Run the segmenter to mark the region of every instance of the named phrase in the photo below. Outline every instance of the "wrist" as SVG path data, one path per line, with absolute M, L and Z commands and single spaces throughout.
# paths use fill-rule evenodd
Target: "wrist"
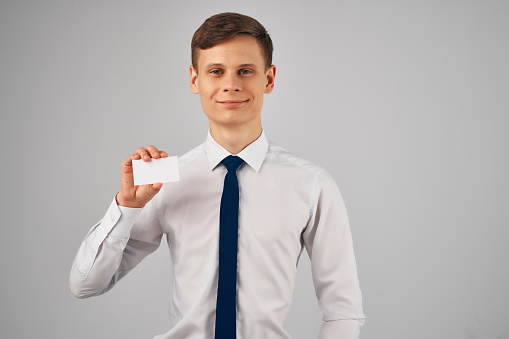
M 125 199 L 122 195 L 120 191 L 116 194 L 116 202 L 118 206 L 133 208 L 142 208 L 146 205 L 145 204 L 141 204 L 135 200 Z

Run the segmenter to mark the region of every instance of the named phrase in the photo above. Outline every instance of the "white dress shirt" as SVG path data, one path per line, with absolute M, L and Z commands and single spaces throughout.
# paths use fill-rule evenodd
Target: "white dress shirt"
M 238 256 L 237 319 L 237 339 L 284 339 L 291 338 L 283 328 L 291 303 L 298 261 L 304 246 L 310 257 L 314 284 L 319 305 L 324 315 L 319 339 L 356 339 L 364 319 L 350 228 L 343 200 L 333 179 L 321 168 L 269 142 L 263 134 L 238 154 L 245 162 L 237 171 L 240 190 Z M 74 261 L 70 277 L 71 289 L 76 296 L 82 298 L 102 294 L 110 289 L 146 256 L 158 248 L 163 234 L 167 234 L 167 240 L 173 264 L 173 285 L 171 309 L 172 327 L 167 333 L 159 335 L 153 339 L 191 338 L 210 339 L 214 337 L 215 312 L 218 276 L 219 218 L 220 202 L 226 170 L 220 161 L 231 154 L 213 139 L 209 133 L 206 142 L 179 158 L 180 182 L 165 184 L 159 193 L 142 209 L 118 207 L 114 199 L 103 219 L 90 230 L 83 242 Z

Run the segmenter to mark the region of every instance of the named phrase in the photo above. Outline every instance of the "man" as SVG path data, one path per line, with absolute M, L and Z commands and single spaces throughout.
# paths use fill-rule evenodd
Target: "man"
M 80 247 L 71 272 L 71 289 L 77 297 L 95 296 L 105 292 L 159 246 L 162 235 L 166 234 L 173 261 L 173 280 L 172 311 L 174 326 L 170 331 L 155 338 L 235 338 L 254 339 L 291 338 L 283 327 L 291 302 L 298 260 L 304 246 L 310 255 L 314 282 L 324 321 L 320 333 L 320 338 L 357 338 L 364 318 L 349 225 L 344 205 L 336 184 L 324 170 L 267 141 L 262 129 L 261 116 L 264 95 L 273 91 L 276 69 L 272 62 L 272 42 L 265 28 L 253 18 L 233 13 L 222 13 L 207 19 L 193 36 L 190 75 L 191 92 L 200 95 L 203 109 L 209 120 L 210 130 L 206 142 L 179 158 L 180 183 L 133 186 L 132 160 L 149 161 L 169 156 L 155 147 L 139 148 L 123 162 L 121 170 L 121 187 L 104 218 L 92 228 Z

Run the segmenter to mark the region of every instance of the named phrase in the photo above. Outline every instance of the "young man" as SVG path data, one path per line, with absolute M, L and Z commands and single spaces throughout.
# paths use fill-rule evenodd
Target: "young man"
M 203 109 L 209 120 L 210 130 L 206 142 L 179 158 L 180 183 L 133 186 L 132 160 L 139 159 L 146 161 L 168 156 L 155 147 L 139 148 L 123 162 L 121 170 L 121 188 L 103 219 L 92 228 L 80 247 L 71 272 L 71 289 L 76 296 L 82 298 L 102 294 L 110 289 L 145 257 L 159 246 L 162 236 L 166 234 L 173 261 L 172 330 L 155 338 L 235 338 L 254 339 L 291 338 L 283 327 L 290 306 L 299 256 L 305 247 L 311 259 L 313 278 L 324 321 L 320 333 L 320 338 L 357 338 L 364 318 L 348 219 L 340 193 L 332 178 L 321 168 L 267 141 L 262 129 L 261 116 L 264 95 L 273 91 L 276 69 L 272 62 L 272 42 L 264 27 L 253 18 L 233 13 L 222 13 L 207 19 L 193 36 L 190 75 L 191 92 L 200 95 Z

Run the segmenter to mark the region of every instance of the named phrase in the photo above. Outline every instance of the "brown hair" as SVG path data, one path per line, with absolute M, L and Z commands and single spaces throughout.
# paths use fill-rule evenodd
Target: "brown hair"
M 266 29 L 256 20 L 248 16 L 236 13 L 230 13 L 229 12 L 215 15 L 207 19 L 196 31 L 193 36 L 191 44 L 192 62 L 193 67 L 197 70 L 197 58 L 199 49 L 205 50 L 219 44 L 227 41 L 239 35 L 249 35 L 255 37 L 260 44 L 264 58 L 266 71 L 272 64 L 272 60 L 273 46 L 272 41 Z

